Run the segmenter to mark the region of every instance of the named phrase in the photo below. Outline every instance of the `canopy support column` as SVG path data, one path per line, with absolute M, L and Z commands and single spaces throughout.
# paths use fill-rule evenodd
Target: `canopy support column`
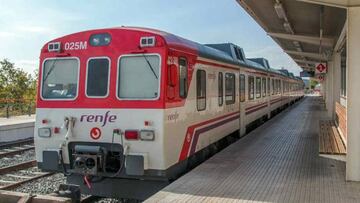
M 348 78 L 347 83 L 347 130 L 347 151 L 346 174 L 346 179 L 349 181 L 360 181 L 360 104 L 360 53 L 359 49 L 360 45 L 360 28 L 359 24 L 360 20 L 360 7 L 349 7 L 347 14 L 348 25 L 347 30 L 347 74 Z

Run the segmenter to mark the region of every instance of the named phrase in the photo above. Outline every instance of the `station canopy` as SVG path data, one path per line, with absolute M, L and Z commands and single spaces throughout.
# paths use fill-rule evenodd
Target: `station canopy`
M 273 38 L 288 55 L 305 71 L 314 71 L 316 63 L 328 61 L 331 57 L 333 52 L 340 48 L 344 47 L 346 34 L 346 7 L 360 6 L 360 0 L 269 0 L 237 0 L 238 4 L 251 16 L 265 30 L 269 36 Z

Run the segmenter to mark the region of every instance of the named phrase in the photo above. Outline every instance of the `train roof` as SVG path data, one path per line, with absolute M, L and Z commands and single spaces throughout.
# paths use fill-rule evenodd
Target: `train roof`
M 198 55 L 202 57 L 219 61 L 235 65 L 241 65 L 246 67 L 276 74 L 293 79 L 298 80 L 298 79 L 282 72 L 274 69 L 270 67 L 268 60 L 264 58 L 246 58 L 244 52 L 242 48 L 232 43 L 205 44 L 201 44 L 178 36 L 164 31 L 149 28 L 135 27 L 121 27 L 121 29 L 126 29 L 146 32 L 150 33 L 157 34 L 163 37 L 168 45 L 173 46 L 182 46 L 197 52 Z
M 159 35 L 159 36 L 163 37 L 167 44 L 170 46 L 182 48 L 189 50 L 191 52 L 196 53 L 201 57 L 215 60 L 230 64 L 237 65 L 245 66 L 245 67 L 273 73 L 297 80 L 297 78 L 289 76 L 279 71 L 275 70 L 271 68 L 267 59 L 263 58 L 246 58 L 244 52 L 242 48 L 232 43 L 208 44 L 201 44 L 178 36 L 167 32 L 155 29 L 150 28 L 136 27 L 128 27 L 123 26 L 121 27 L 109 28 L 112 29 L 120 29 L 136 31 Z M 105 28 L 100 30 L 106 30 Z

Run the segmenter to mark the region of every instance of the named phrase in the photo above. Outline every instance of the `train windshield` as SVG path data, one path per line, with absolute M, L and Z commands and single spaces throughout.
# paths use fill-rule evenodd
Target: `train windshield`
M 41 95 L 42 93 L 42 98 L 47 99 L 74 99 L 77 95 L 78 75 L 79 63 L 77 59 L 49 59 L 45 61 L 43 67 L 42 90 Z
M 125 56 L 120 57 L 119 65 L 118 86 L 118 97 L 121 99 L 154 99 L 158 98 L 159 94 L 159 83 L 160 79 L 159 75 L 160 71 L 160 57 L 157 55 L 149 55 L 141 54 L 143 55 Z

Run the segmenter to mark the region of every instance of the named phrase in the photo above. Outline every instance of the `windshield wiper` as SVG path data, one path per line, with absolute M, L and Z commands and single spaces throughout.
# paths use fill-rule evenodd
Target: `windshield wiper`
M 55 67 L 55 63 L 57 62 L 57 59 L 54 59 L 54 61 L 51 66 L 49 71 L 47 73 L 44 78 L 43 83 L 45 83 L 45 82 L 49 76 L 51 72 L 52 72 Z
M 157 80 L 158 78 L 158 77 L 155 72 L 152 66 L 146 57 L 145 54 L 142 54 L 148 65 L 154 75 Z

